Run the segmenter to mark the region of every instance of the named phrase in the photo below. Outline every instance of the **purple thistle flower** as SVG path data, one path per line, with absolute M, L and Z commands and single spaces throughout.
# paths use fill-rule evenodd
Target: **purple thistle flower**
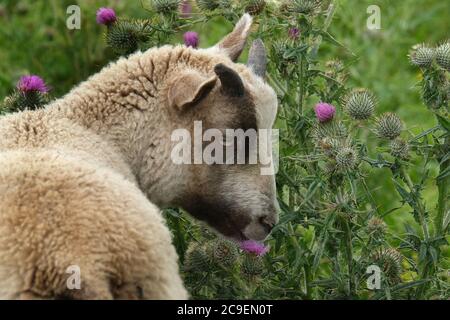
M 34 91 L 36 92 L 47 93 L 49 90 L 45 83 L 43 79 L 36 75 L 27 75 L 21 77 L 17 84 L 17 89 L 18 89 L 23 92 L 29 92 Z
M 116 14 L 114 10 L 111 8 L 107 8 L 103 7 L 99 9 L 96 14 L 96 20 L 98 24 L 110 25 L 111 24 L 115 22 L 117 18 L 116 19 Z
M 326 122 L 330 120 L 334 117 L 336 111 L 334 106 L 330 104 L 322 102 L 321 102 L 317 104 L 316 103 L 315 110 L 314 108 L 317 117 L 320 122 Z
M 262 243 L 252 240 L 247 240 L 240 243 L 240 246 L 243 251 L 254 254 L 258 256 L 262 256 L 266 254 L 269 250 L 269 247 L 266 246 Z
M 192 31 L 187 31 L 183 36 L 184 42 L 186 46 L 190 47 L 197 48 L 199 43 L 199 37 L 197 33 Z
M 297 40 L 299 38 L 300 34 L 300 30 L 298 28 L 294 27 L 292 28 L 290 28 L 288 32 L 289 37 L 293 40 Z
M 180 7 L 180 16 L 184 18 L 190 18 L 192 13 L 192 6 L 189 0 L 183 0 Z

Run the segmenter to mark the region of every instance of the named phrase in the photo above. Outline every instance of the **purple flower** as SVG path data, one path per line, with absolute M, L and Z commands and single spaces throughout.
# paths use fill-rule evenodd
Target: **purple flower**
M 189 0 L 183 0 L 180 7 L 180 16 L 184 18 L 190 18 L 192 13 L 192 6 Z
M 105 8 L 103 7 L 99 9 L 96 14 L 96 20 L 98 24 L 110 25 L 116 21 L 116 15 L 115 11 L 111 8 Z
M 183 36 L 185 45 L 189 47 L 197 48 L 199 43 L 199 37 L 197 33 L 192 31 L 187 31 Z
M 256 255 L 261 256 L 265 255 L 269 250 L 269 247 L 267 247 L 262 243 L 252 240 L 247 240 L 240 243 L 240 246 L 242 250 Z
M 299 38 L 300 34 L 300 30 L 298 28 L 294 27 L 292 28 L 290 28 L 288 32 L 289 37 L 293 40 L 297 40 Z
M 317 117 L 320 122 L 326 122 L 332 119 L 333 119 L 335 112 L 335 107 L 332 105 L 327 103 L 321 102 L 315 105 L 315 112 Z
M 36 75 L 27 75 L 21 77 L 17 84 L 17 89 L 18 89 L 23 92 L 29 92 L 34 91 L 43 93 L 47 93 L 49 90 L 45 83 L 43 79 Z

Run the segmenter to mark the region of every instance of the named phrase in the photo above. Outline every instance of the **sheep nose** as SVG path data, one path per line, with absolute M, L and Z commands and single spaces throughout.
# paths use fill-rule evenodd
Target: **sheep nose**
M 267 233 L 270 233 L 273 228 L 275 224 L 272 222 L 270 220 L 268 216 L 261 216 L 259 220 L 260 224 L 263 226 Z

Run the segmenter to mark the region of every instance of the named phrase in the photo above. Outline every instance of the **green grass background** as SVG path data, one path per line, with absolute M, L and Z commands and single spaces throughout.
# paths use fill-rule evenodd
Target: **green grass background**
M 319 59 L 341 58 L 349 65 L 350 85 L 369 88 L 375 92 L 379 100 L 378 112 L 393 111 L 398 113 L 413 134 L 434 126 L 434 117 L 421 103 L 419 93 L 415 85 L 420 79 L 419 71 L 408 63 L 407 54 L 411 46 L 420 42 L 437 43 L 450 37 L 450 0 L 341 0 L 329 31 L 352 52 L 326 44 L 321 50 Z M 10 93 L 21 75 L 31 73 L 41 75 L 52 88 L 52 94 L 57 97 L 62 96 L 78 83 L 99 70 L 109 62 L 115 59 L 115 55 L 106 47 L 103 37 L 104 27 L 96 25 L 95 12 L 101 6 L 113 6 L 119 16 L 138 17 L 147 17 L 149 13 L 141 5 L 149 5 L 149 1 L 103 1 L 97 0 L 67 1 L 63 0 L 33 1 L 0 0 L 0 99 Z M 387 172 L 383 174 L 378 173 L 370 178 L 370 186 L 373 191 L 382 211 L 399 206 L 399 201 Z M 211 45 L 231 29 L 231 25 L 221 19 L 216 19 L 207 26 L 197 26 L 196 30 L 200 33 L 201 46 L 205 47 Z M 404 222 L 413 220 L 406 207 L 389 215 L 386 219 L 392 231 L 402 233 Z M 67 30 L 66 25 L 66 8 L 73 3 L 81 6 L 81 30 Z M 366 21 L 369 15 L 366 11 L 369 5 L 378 5 L 381 10 L 381 30 L 375 32 L 367 30 Z M 423 196 L 430 210 L 436 204 L 436 188 L 431 180 Z M 413 178 L 418 180 L 423 173 L 419 162 L 413 168 Z M 174 37 L 174 42 L 181 42 L 182 34 Z M 436 169 L 431 166 L 432 176 L 436 176 Z

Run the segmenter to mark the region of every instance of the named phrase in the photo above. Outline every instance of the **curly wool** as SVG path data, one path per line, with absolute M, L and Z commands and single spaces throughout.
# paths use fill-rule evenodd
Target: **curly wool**
M 184 299 L 188 297 L 178 272 L 178 258 L 171 241 L 171 237 L 158 208 L 149 202 L 141 190 L 143 185 L 156 204 L 165 202 L 166 193 L 158 193 L 158 184 L 171 184 L 172 177 L 163 174 L 169 164 L 157 161 L 142 167 L 142 151 L 150 159 L 155 158 L 154 153 L 165 154 L 172 148 L 161 140 L 173 128 L 161 128 L 152 132 L 152 137 L 140 134 L 141 125 L 157 128 L 170 114 L 170 110 L 158 110 L 167 89 L 166 79 L 178 68 L 186 68 L 187 62 L 205 67 L 227 58 L 187 48 L 166 46 L 159 49 L 152 49 L 112 64 L 80 85 L 63 98 L 40 110 L 15 113 L 0 118 L 0 236 L 0 297 L 4 299 L 27 298 L 54 298 L 65 296 L 87 299 L 135 298 L 156 299 Z M 82 290 L 67 291 L 66 284 L 69 275 L 65 271 L 72 264 L 81 268 Z

